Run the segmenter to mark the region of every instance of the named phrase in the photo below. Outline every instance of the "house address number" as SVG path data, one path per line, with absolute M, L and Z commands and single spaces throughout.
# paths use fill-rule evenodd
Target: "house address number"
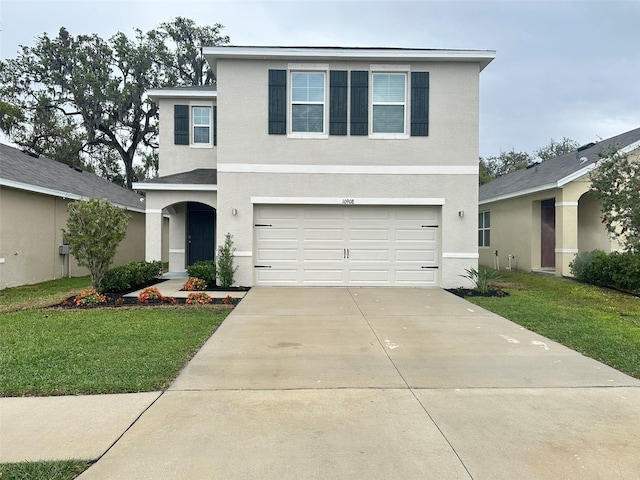
M 346 198 L 342 199 L 342 204 L 345 205 L 353 205 L 355 204 L 355 200 L 351 198 Z

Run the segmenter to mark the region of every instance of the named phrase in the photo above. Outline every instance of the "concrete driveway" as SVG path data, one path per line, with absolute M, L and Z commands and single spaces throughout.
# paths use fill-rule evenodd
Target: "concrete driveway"
M 640 382 L 441 290 L 364 288 L 253 288 L 163 395 L 81 479 L 386 479 L 640 479 Z

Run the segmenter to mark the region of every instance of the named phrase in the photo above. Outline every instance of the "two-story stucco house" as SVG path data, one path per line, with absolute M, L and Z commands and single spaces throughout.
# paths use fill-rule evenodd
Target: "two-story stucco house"
M 133 187 L 147 192 L 146 259 L 153 260 L 162 257 L 162 216 L 170 215 L 169 251 L 171 272 L 179 272 L 200 259 L 211 259 L 227 232 L 233 234 L 238 285 L 411 286 L 459 286 L 465 269 L 478 266 L 477 234 L 479 131 L 479 74 L 496 56 L 494 51 L 381 48 L 253 47 L 226 46 L 204 48 L 204 55 L 217 76 L 217 86 L 152 90 L 148 94 L 160 106 L 160 145 L 159 178 Z

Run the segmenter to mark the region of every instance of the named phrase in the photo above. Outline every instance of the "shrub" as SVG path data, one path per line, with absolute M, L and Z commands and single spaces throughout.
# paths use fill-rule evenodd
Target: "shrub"
M 459 275 L 462 277 L 471 280 L 474 286 L 474 290 L 477 290 L 479 293 L 484 294 L 488 293 L 491 288 L 489 282 L 492 279 L 496 279 L 500 278 L 497 271 L 488 269 L 481 266 L 478 270 L 472 268 L 464 270 L 468 273 L 465 275 Z
M 91 276 L 93 289 L 99 289 L 103 276 L 116 255 L 118 245 L 126 236 L 127 225 L 130 217 L 125 210 L 112 204 L 106 200 L 91 199 L 87 201 L 75 201 L 70 203 L 67 208 L 68 217 L 66 224 L 67 228 L 62 230 L 63 235 L 69 244 L 70 252 L 75 258 L 78 265 L 87 267 Z
M 203 261 L 197 262 L 187 267 L 187 270 L 189 277 L 193 277 L 204 280 L 206 284 L 211 286 L 215 285 L 216 279 L 216 264 L 214 260 L 207 261 Z
M 234 260 L 233 255 L 235 251 L 235 247 L 233 245 L 233 237 L 229 232 L 225 236 L 225 243 L 218 248 L 217 264 L 218 278 L 219 278 L 221 286 L 226 288 L 232 285 L 234 281 L 234 275 L 238 267 L 234 265 Z
M 631 291 L 640 291 L 640 253 L 633 253 L 629 252 L 621 253 L 615 252 L 608 254 L 599 250 L 594 250 L 587 252 L 580 252 L 569 265 L 572 275 L 578 280 L 583 282 L 597 285 L 613 287 Z
M 207 294 L 203 292 L 190 293 L 185 302 L 188 304 L 202 304 L 200 305 L 211 303 L 212 301 L 211 297 Z
M 96 290 L 92 288 L 87 288 L 89 289 L 82 290 L 78 296 L 74 297 L 74 303 L 76 306 L 85 305 L 95 305 L 107 302 L 106 301 L 106 296 L 102 295 Z
M 151 301 L 162 301 L 166 299 L 164 298 L 160 292 L 156 287 L 148 287 L 143 289 L 138 296 L 138 303 L 147 303 Z
M 162 264 L 158 261 L 151 262 L 135 261 L 107 270 L 100 284 L 100 291 L 118 293 L 140 288 L 160 278 L 162 271 Z
M 207 283 L 203 280 L 199 278 L 194 277 L 190 277 L 183 286 L 183 290 L 188 291 L 201 291 L 206 289 Z

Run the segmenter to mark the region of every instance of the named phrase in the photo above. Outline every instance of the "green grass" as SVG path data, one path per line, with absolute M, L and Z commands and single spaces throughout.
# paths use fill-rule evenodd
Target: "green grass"
M 81 277 L 66 278 L 44 282 L 38 284 L 15 287 L 8 288 L 0 291 L 0 313 L 5 312 L 28 308 L 40 308 L 56 304 L 69 297 L 76 294 L 81 290 L 91 286 L 90 276 Z
M 530 273 L 501 271 L 501 279 L 497 282 L 504 284 L 504 288 L 511 296 L 503 298 L 489 297 L 468 297 L 470 301 L 529 329 L 611 366 L 636 378 L 640 378 L 640 298 L 615 291 L 584 284 L 568 279 Z
M 78 461 L 44 461 L 42 462 L 28 462 L 0 464 L 0 478 L 3 480 L 71 480 L 75 478 L 88 468 L 90 464 L 86 462 Z
M 184 365 L 229 313 L 229 308 L 186 306 L 177 307 L 157 306 L 84 309 L 57 309 L 23 310 L 5 313 L 0 318 L 0 390 L 0 396 L 41 396 L 138 392 L 164 389 Z

